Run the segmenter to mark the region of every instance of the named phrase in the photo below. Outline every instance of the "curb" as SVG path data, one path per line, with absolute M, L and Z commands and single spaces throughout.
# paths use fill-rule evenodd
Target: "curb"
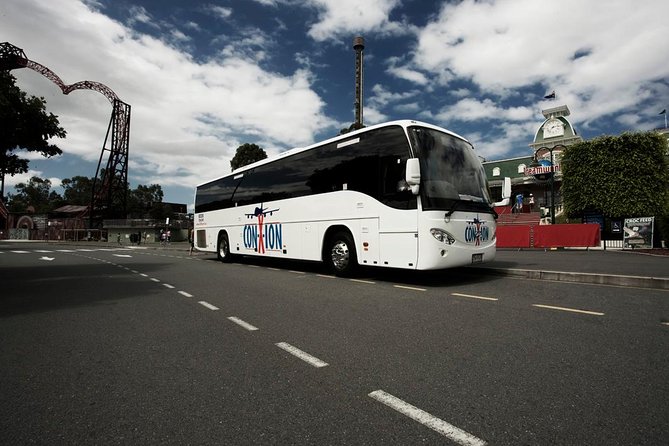
M 666 290 L 669 290 L 669 278 L 663 278 L 636 276 L 606 274 L 535 270 L 515 269 L 495 268 L 477 267 L 476 269 L 488 274 L 502 276 L 538 280 L 544 280 L 605 285 Z

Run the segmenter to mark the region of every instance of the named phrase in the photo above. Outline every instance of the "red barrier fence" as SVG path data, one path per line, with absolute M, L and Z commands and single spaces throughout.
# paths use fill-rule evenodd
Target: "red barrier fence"
M 509 225 L 507 226 L 501 225 L 496 228 L 497 240 L 496 248 L 529 248 L 531 245 L 531 240 L 530 236 L 533 226 L 527 225 Z
M 497 226 L 497 248 L 546 248 L 569 247 L 598 247 L 600 244 L 600 226 L 597 224 L 560 224 L 556 225 L 529 225 Z

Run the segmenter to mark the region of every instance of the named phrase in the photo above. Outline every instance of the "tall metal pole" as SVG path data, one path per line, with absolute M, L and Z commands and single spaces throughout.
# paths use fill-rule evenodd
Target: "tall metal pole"
M 554 204 L 555 199 L 554 186 L 555 176 L 554 163 L 553 152 L 554 146 L 549 149 L 550 153 L 551 177 L 550 184 L 551 182 L 551 204 L 550 208 L 551 218 L 551 224 L 554 225 L 555 223 L 555 202 Z
M 359 36 L 354 38 L 353 47 L 356 53 L 355 60 L 355 117 L 354 128 L 359 129 L 363 127 L 363 112 L 362 108 L 363 100 L 363 60 L 364 38 Z

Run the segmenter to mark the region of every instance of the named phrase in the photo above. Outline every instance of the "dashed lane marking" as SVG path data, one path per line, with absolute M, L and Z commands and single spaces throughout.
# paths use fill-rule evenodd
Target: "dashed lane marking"
M 199 301 L 198 303 L 207 308 L 214 311 L 219 310 L 219 308 L 205 301 Z
M 244 328 L 249 331 L 254 331 L 259 330 L 258 328 L 236 317 L 232 316 L 231 316 L 227 318 L 227 319 Z
M 476 299 L 490 301 L 496 301 L 500 300 L 498 298 L 494 298 L 481 296 L 473 295 L 458 293 L 451 293 L 451 295 L 461 297 Z
M 571 308 L 554 306 L 538 304 L 533 304 L 532 306 L 540 308 L 550 309 L 554 310 L 570 312 L 584 314 L 599 316 L 603 316 L 605 313 Z
M 349 279 L 350 281 L 360 283 L 371 284 L 375 284 L 375 282 L 367 280 L 357 279 Z
M 378 390 L 367 394 L 372 398 L 437 432 L 460 445 L 467 446 L 483 446 L 488 443 L 453 425 L 430 414 L 382 390 Z
M 172 289 L 176 288 L 173 285 L 165 283 L 162 284 L 162 285 L 167 288 Z
M 417 291 L 426 291 L 426 289 L 417 287 L 406 286 L 402 285 L 393 285 L 393 287 L 397 288 L 410 290 Z
M 193 297 L 193 295 L 185 291 L 178 291 L 178 293 L 184 296 L 189 298 Z
M 329 365 L 325 362 L 295 347 L 285 342 L 282 342 L 275 344 L 278 347 L 315 367 L 324 367 Z
M 160 280 L 156 278 L 150 278 L 151 281 L 158 283 L 160 283 Z

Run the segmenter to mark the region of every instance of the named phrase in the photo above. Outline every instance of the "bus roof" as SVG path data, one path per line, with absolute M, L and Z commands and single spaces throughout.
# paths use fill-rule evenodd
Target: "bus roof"
M 272 162 L 278 159 L 312 149 L 319 146 L 346 139 L 356 135 L 365 133 L 365 132 L 380 128 L 392 126 L 400 126 L 405 128 L 411 126 L 418 126 L 430 128 L 452 135 L 469 143 L 467 139 L 458 134 L 443 128 L 424 122 L 413 120 L 396 120 L 373 125 L 341 135 L 317 142 L 308 146 L 304 147 L 293 148 L 280 153 L 273 157 L 264 159 L 241 167 L 227 174 L 217 176 L 199 184 L 196 187 L 207 184 L 218 179 L 241 174 L 258 166 Z

